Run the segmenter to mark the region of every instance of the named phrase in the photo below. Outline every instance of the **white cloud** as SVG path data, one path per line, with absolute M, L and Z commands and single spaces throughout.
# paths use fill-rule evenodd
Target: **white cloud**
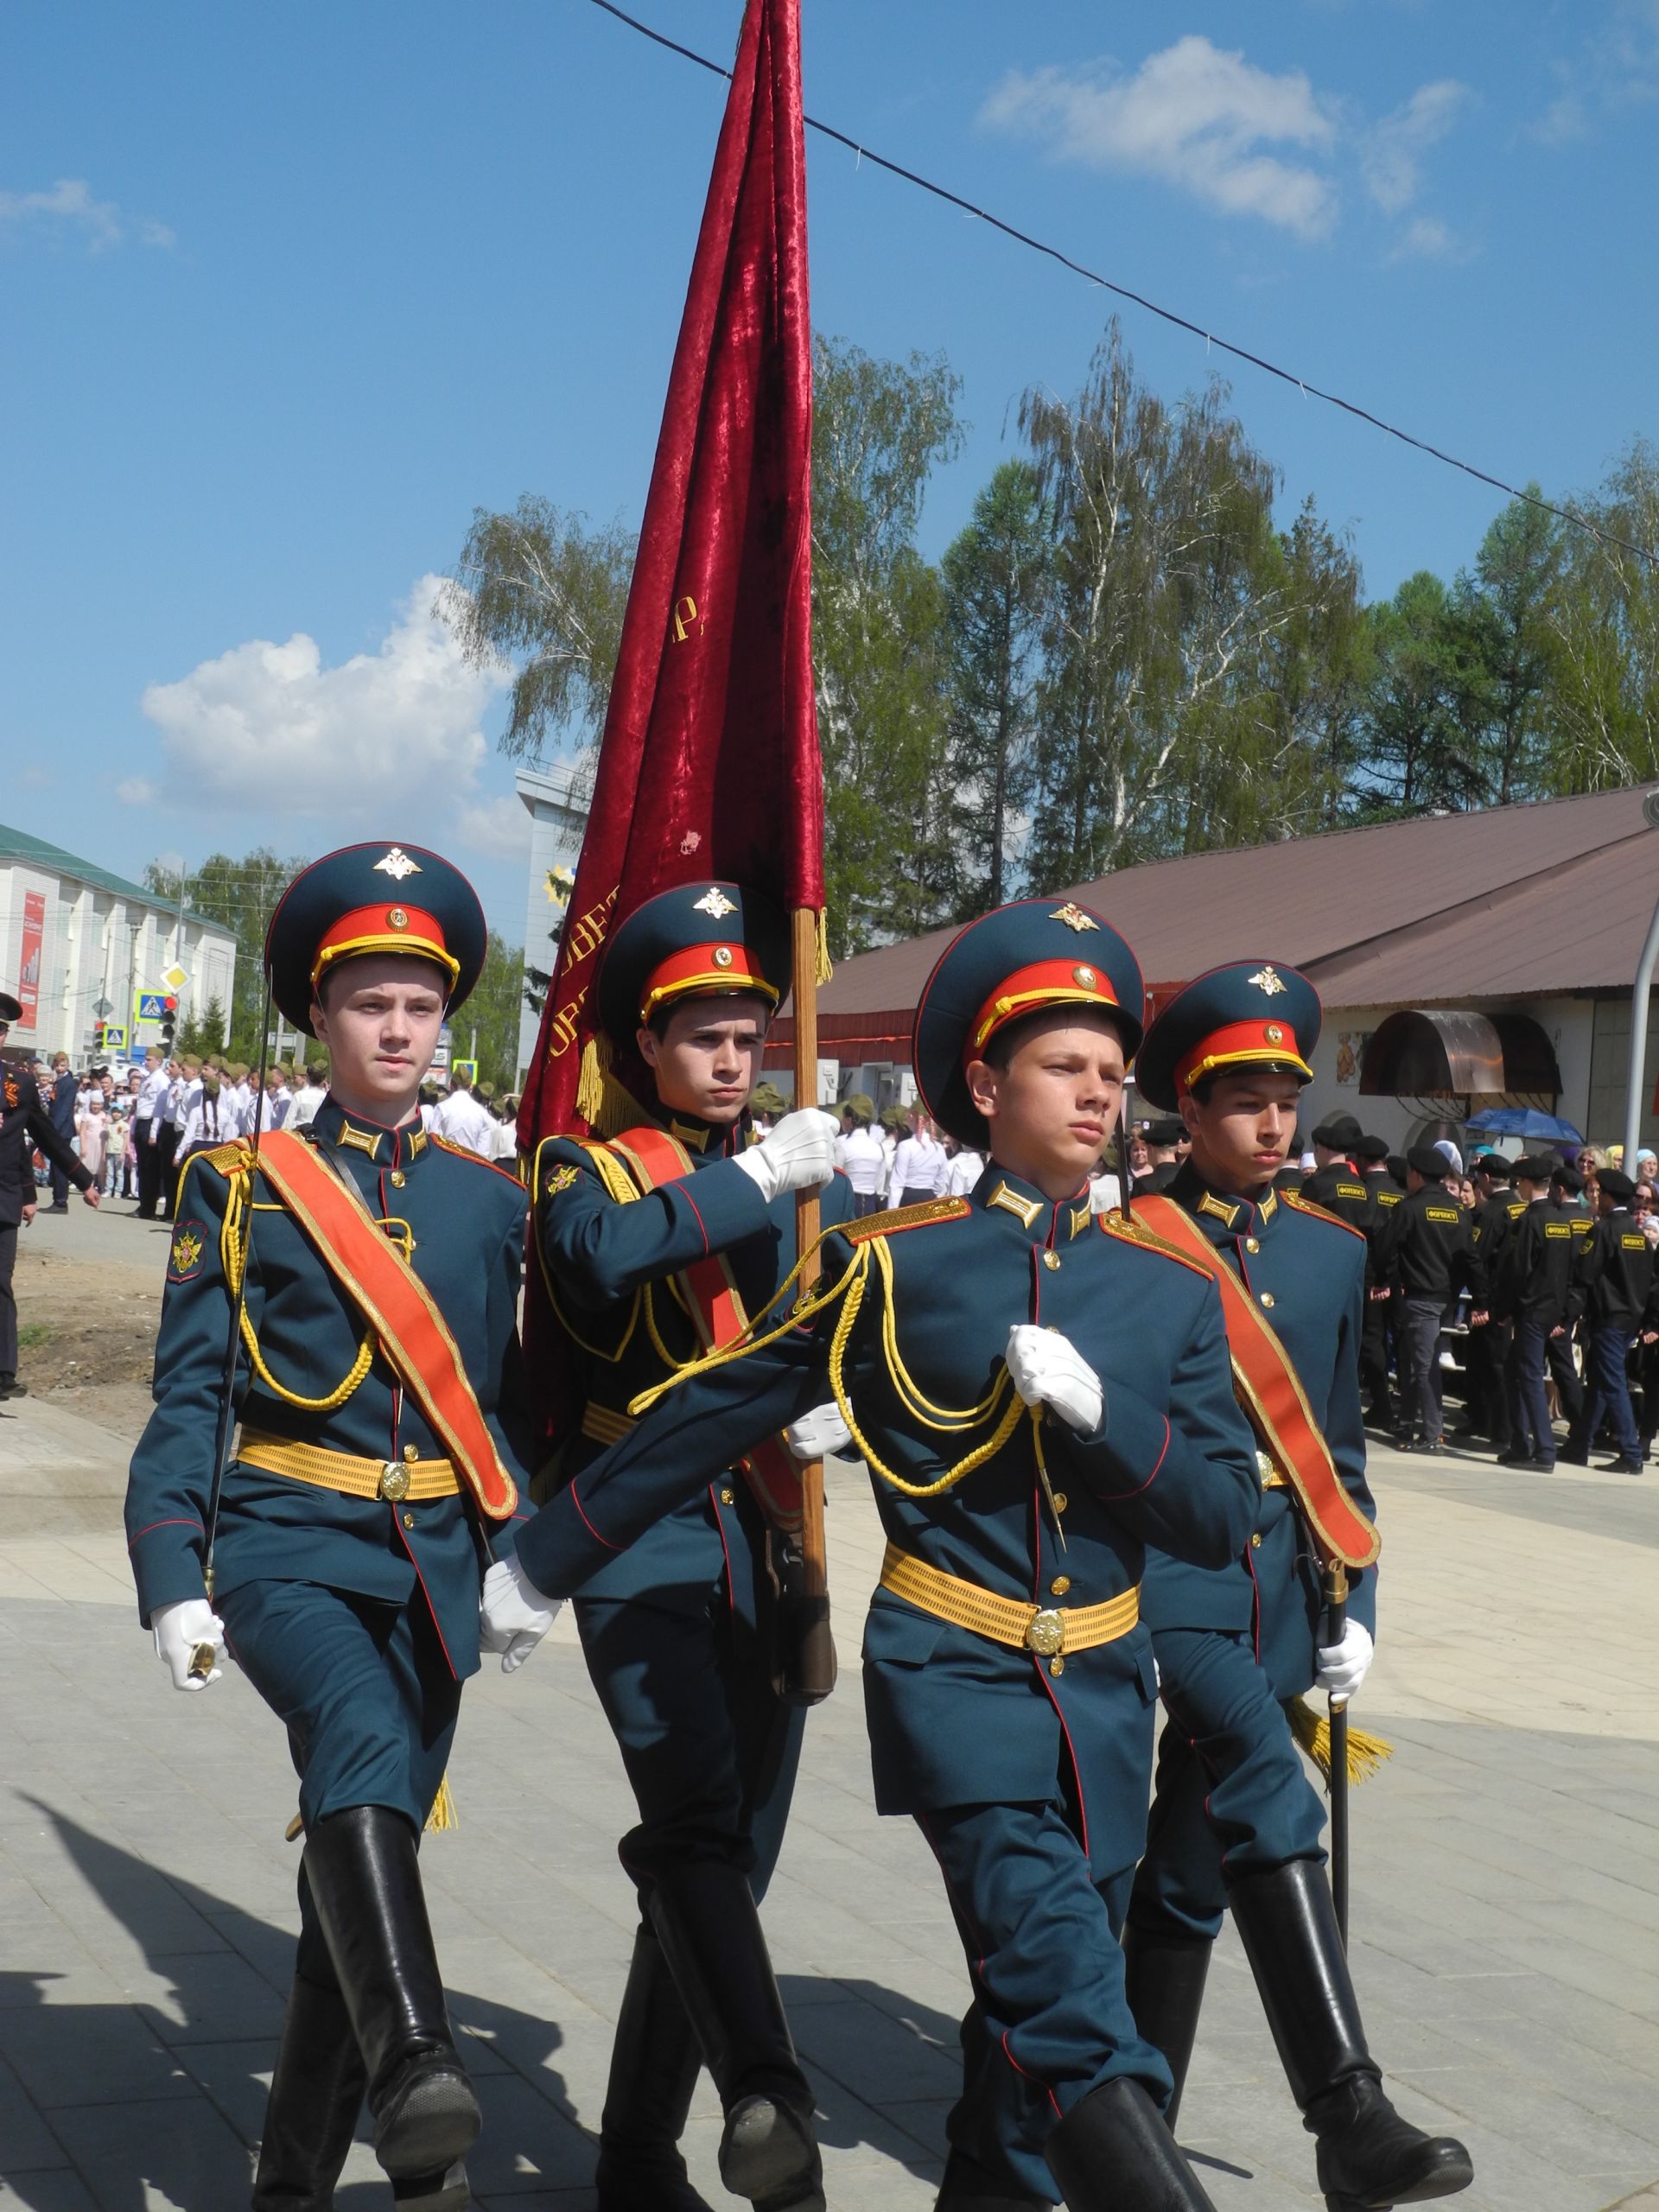
M 532 825 L 530 816 L 516 794 L 501 795 L 464 806 L 459 814 L 457 830 L 459 840 L 468 850 L 505 861 L 522 862 L 528 858 Z
M 160 796 L 159 786 L 149 779 L 132 777 L 120 780 L 116 786 L 116 797 L 120 804 L 135 806 L 153 804 Z
M 1610 9 L 1584 10 L 1577 19 L 1591 28 L 1583 48 L 1569 60 L 1556 60 L 1550 66 L 1560 90 L 1527 133 L 1535 142 L 1559 148 L 1588 137 L 1598 118 L 1659 100 L 1659 0 L 1614 0 Z
M 336 818 L 429 798 L 454 810 L 467 801 L 487 744 L 478 724 L 493 698 L 512 678 L 505 663 L 481 669 L 467 663 L 453 632 L 434 609 L 445 580 L 429 574 L 416 583 L 378 651 L 326 668 L 315 639 L 300 632 L 282 645 L 258 639 L 235 647 L 174 683 L 152 684 L 143 693 L 142 709 L 160 732 L 168 798 L 181 803 Z
M 1188 35 L 1147 58 L 1132 75 L 1103 63 L 1080 77 L 1053 67 L 1009 73 L 985 103 L 981 119 L 991 126 L 1042 140 L 1056 157 L 1160 178 L 1229 214 L 1251 214 L 1311 238 L 1326 235 L 1337 218 L 1337 192 L 1330 176 L 1305 161 L 1287 160 L 1263 148 L 1290 148 L 1328 156 L 1338 142 L 1334 105 L 1319 98 L 1303 72 L 1273 75 L 1199 35 Z
M 1447 136 L 1469 96 L 1467 87 L 1453 79 L 1440 79 L 1421 86 L 1403 105 L 1370 128 L 1362 142 L 1361 170 L 1371 199 L 1387 214 L 1399 213 L 1416 200 L 1421 188 L 1423 153 Z
M 1389 257 L 1389 260 L 1428 259 L 1459 262 L 1469 259 L 1471 250 L 1439 217 L 1420 216 L 1413 219 L 1407 226 Z
M 124 245 L 130 235 L 148 247 L 170 248 L 176 244 L 175 234 L 166 226 L 149 218 L 126 215 L 115 202 L 95 199 L 86 179 L 59 179 L 49 190 L 22 192 L 0 191 L 0 231 L 35 227 L 80 232 L 92 252 L 99 252 Z

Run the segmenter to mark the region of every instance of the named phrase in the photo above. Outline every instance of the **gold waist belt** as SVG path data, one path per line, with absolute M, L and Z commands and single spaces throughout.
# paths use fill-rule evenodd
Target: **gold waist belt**
M 618 1442 L 637 1425 L 630 1416 L 590 1402 L 584 1407 L 580 1423 L 581 1433 L 594 1441 L 607 1446 Z
M 1108 1601 L 1085 1607 L 1040 1607 L 1033 1603 L 1005 1598 L 932 1567 L 888 1543 L 880 1575 L 881 1586 L 933 1616 L 1012 1648 L 1027 1649 L 1048 1658 L 1094 1648 L 1121 1639 L 1139 1624 L 1139 1586 Z
M 244 1431 L 238 1455 L 242 1463 L 341 1494 L 398 1503 L 405 1500 L 427 1501 L 458 1494 L 461 1485 L 453 1463 L 446 1459 L 395 1461 L 379 1460 L 294 1442 L 257 1432 Z

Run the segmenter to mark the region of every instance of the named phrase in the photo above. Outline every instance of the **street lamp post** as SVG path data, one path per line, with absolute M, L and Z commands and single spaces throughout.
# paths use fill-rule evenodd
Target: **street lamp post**
M 1623 1162 L 1624 1173 L 1633 1175 L 1639 1141 L 1639 1130 L 1645 1086 L 1647 1031 L 1650 992 L 1656 963 L 1659 962 L 1659 901 L 1656 898 L 1637 968 L 1631 999 L 1628 1088 L 1625 1104 Z M 1643 800 L 1643 817 L 1649 827 L 1659 828 L 1659 791 L 1650 791 Z

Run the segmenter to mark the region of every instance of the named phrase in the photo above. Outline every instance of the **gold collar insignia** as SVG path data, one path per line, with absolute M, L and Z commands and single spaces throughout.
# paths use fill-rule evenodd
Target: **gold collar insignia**
M 677 1119 L 671 1119 L 669 1127 L 669 1134 L 677 1141 L 692 1149 L 701 1152 L 706 1149 L 712 1133 L 708 1128 L 700 1128 L 681 1123 Z
M 426 1148 L 429 1141 L 425 1129 L 416 1125 L 407 1132 L 407 1141 L 409 1155 L 411 1160 L 418 1157 L 423 1150 Z
M 1082 1207 L 1072 1210 L 1070 1217 L 1070 1235 L 1073 1239 L 1090 1227 L 1093 1218 L 1092 1209 L 1086 1204 Z
M 1264 1223 L 1271 1218 L 1279 1207 L 1278 1195 L 1269 1187 L 1258 1202 L 1258 1211 Z
M 1226 1202 L 1210 1191 L 1205 1191 L 1198 1202 L 1197 1211 L 1200 1215 L 1208 1214 L 1220 1220 L 1228 1230 L 1232 1228 L 1241 1211 L 1238 1205 Z
M 337 1148 L 350 1148 L 362 1152 L 372 1161 L 378 1161 L 381 1132 L 354 1128 L 348 1121 L 343 1120 L 336 1141 Z
M 1020 1220 L 1027 1230 L 1033 1225 L 1043 1208 L 1040 1200 L 1024 1198 L 1005 1181 L 1001 1181 L 986 1202 L 988 1209 L 995 1208 L 1008 1211 Z

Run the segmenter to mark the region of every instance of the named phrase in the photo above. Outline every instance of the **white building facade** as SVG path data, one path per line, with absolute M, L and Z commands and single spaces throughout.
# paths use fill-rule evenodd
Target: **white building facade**
M 207 922 L 104 868 L 23 832 L 0 824 L 0 987 L 22 1000 L 24 1013 L 7 1039 L 9 1052 L 48 1057 L 63 1051 L 79 1067 L 99 1057 L 142 1058 L 145 1045 L 160 1041 L 162 1033 L 156 1001 L 172 995 L 179 1023 L 200 1017 L 215 999 L 228 1020 L 235 975 L 236 938 L 222 924 Z M 105 1021 L 113 1026 L 118 1040 L 100 1048 L 98 1028 Z M 184 978 L 175 990 L 168 977 L 179 970 Z

